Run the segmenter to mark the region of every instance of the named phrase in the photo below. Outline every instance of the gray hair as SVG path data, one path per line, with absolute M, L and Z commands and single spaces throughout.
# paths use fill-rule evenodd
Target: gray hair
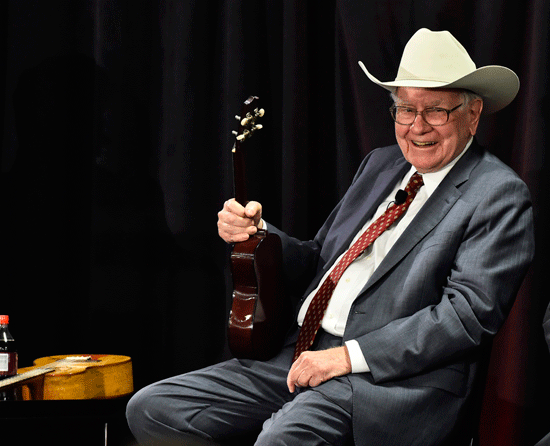
M 464 89 L 459 90 L 463 96 L 464 101 L 464 105 L 468 105 L 469 103 L 479 99 L 479 100 L 483 101 L 482 97 L 476 93 L 472 91 Z
M 458 92 L 462 95 L 464 103 L 463 105 L 467 105 L 472 102 L 478 99 L 483 101 L 482 97 L 472 91 L 465 89 L 456 89 L 457 91 Z M 396 89 L 390 92 L 390 95 L 395 105 L 396 104 L 398 99 L 396 94 L 397 88 Z

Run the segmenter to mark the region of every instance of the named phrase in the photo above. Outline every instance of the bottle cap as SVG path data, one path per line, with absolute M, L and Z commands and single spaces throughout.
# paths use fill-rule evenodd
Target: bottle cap
M 7 315 L 0 315 L 0 324 L 3 325 L 7 325 L 9 322 L 9 316 Z

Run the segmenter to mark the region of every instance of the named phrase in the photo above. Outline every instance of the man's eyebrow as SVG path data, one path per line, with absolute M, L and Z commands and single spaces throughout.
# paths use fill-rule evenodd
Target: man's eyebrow
M 405 106 L 413 108 L 417 108 L 413 104 L 409 103 L 398 98 L 397 97 L 397 101 L 395 103 L 396 106 Z M 426 104 L 425 108 L 435 108 L 440 107 L 443 100 L 436 100 L 430 104 Z

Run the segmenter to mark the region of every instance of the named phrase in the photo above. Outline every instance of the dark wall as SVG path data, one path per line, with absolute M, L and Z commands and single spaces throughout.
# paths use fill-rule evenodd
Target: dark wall
M 522 85 L 517 99 L 506 109 L 482 121 L 478 139 L 518 172 L 531 189 L 536 213 L 538 256 L 520 293 L 514 311 L 499 339 L 490 374 L 497 406 L 509 408 L 500 421 L 486 414 L 491 429 L 516 445 L 532 443 L 550 429 L 547 407 L 549 359 L 540 324 L 548 299 L 542 285 L 547 199 L 548 164 L 546 160 L 548 37 L 549 2 L 537 0 L 520 3 L 490 0 L 372 1 L 302 1 L 165 1 L 135 4 L 119 0 L 9 1 L 0 4 L 0 68 L 2 161 L 1 188 L 2 255 L 0 312 L 11 315 L 11 330 L 19 344 L 20 366 L 30 365 L 35 357 L 86 352 L 131 355 L 134 365 L 136 389 L 160 378 L 204 366 L 227 357 L 225 326 L 230 302 L 227 272 L 228 247 L 217 237 L 216 214 L 232 193 L 231 156 L 233 118 L 248 95 L 257 94 L 267 112 L 262 132 L 249 147 L 250 196 L 264 203 L 264 218 L 297 237 L 310 239 L 347 188 L 361 159 L 373 148 L 395 142 L 387 92 L 371 83 L 356 64 L 361 59 L 380 80 L 393 80 L 405 42 L 419 27 L 450 30 L 464 45 L 478 65 L 501 64 L 518 72 Z

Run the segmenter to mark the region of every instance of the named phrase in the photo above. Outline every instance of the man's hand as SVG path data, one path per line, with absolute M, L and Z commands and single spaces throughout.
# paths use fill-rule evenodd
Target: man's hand
M 315 387 L 328 380 L 334 377 L 345 375 L 351 372 L 351 363 L 346 346 L 317 351 L 304 351 L 293 364 L 287 377 L 287 385 L 290 392 L 293 393 L 296 387 Z
M 233 243 L 245 241 L 252 235 L 256 233 L 258 229 L 262 229 L 262 207 L 260 203 L 252 201 L 244 207 L 233 199 L 224 202 L 224 207 L 218 214 L 218 231 L 221 238 L 228 243 Z

